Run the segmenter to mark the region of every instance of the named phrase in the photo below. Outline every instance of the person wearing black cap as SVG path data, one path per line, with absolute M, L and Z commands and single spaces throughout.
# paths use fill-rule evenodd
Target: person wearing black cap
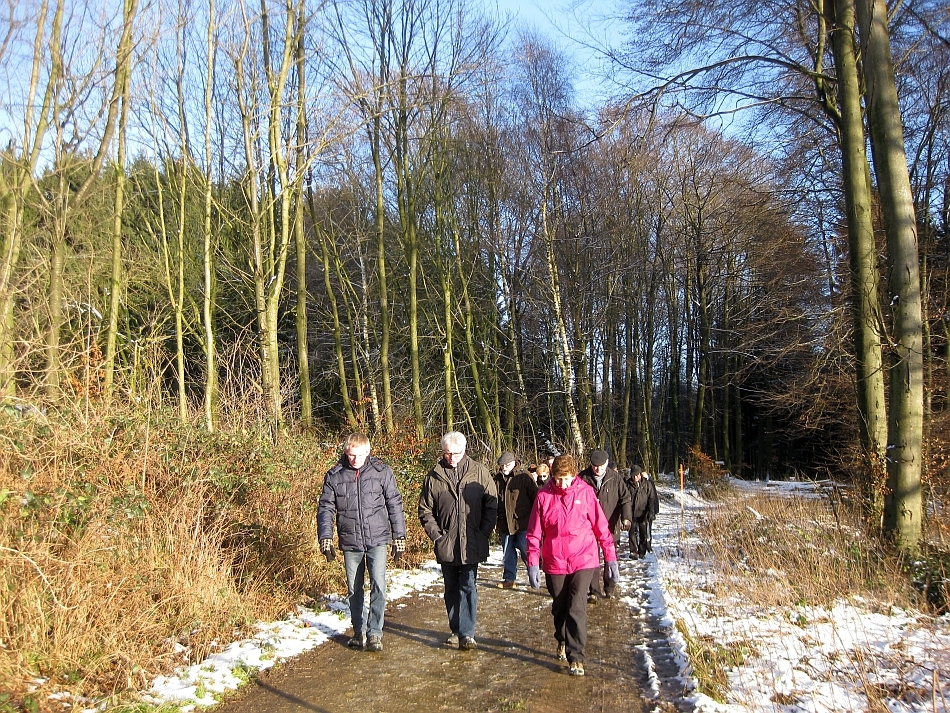
M 579 474 L 582 479 L 594 488 L 601 506 L 608 519 L 609 526 L 614 540 L 615 546 L 619 546 L 620 532 L 630 530 L 633 517 L 630 491 L 617 470 L 608 466 L 609 455 L 605 450 L 599 449 L 591 452 L 589 459 L 590 465 Z M 598 597 L 605 598 L 610 597 L 615 591 L 616 583 L 605 576 L 603 580 L 596 578 L 591 582 L 590 597 L 593 601 Z
M 652 523 L 659 511 L 658 498 L 656 488 L 652 480 L 645 478 L 640 466 L 636 465 L 631 467 L 630 479 L 627 484 L 631 495 L 634 526 L 629 530 L 630 558 L 635 559 L 642 559 L 647 552 L 652 552 Z
M 518 467 L 518 463 L 513 453 L 505 452 L 498 458 L 498 469 L 494 476 L 498 493 L 499 510 L 496 528 L 500 536 L 503 553 L 504 573 L 500 588 L 511 589 L 516 585 L 518 555 L 527 566 L 527 541 L 526 534 L 529 516 L 539 487 L 530 475 Z

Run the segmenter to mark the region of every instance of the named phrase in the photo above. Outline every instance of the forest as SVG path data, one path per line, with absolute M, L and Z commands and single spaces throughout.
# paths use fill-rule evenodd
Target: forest
M 672 472 L 681 463 L 756 478 L 831 477 L 860 486 L 871 514 L 909 548 L 919 543 L 922 511 L 946 488 L 947 384 L 950 361 L 946 235 L 950 221 L 950 5 L 926 0 L 810 0 L 617 3 L 622 43 L 601 49 L 602 80 L 611 98 L 590 106 L 575 89 L 577 68 L 563 41 L 509 22 L 495 7 L 466 0 L 130 0 L 107 2 L 31 0 L 6 5 L 2 19 L 0 338 L 0 387 L 10 414 L 115 408 L 118 403 L 174 413 L 183 424 L 211 433 L 237 426 L 272 435 L 364 431 L 424 440 L 460 428 L 485 459 L 514 446 L 528 458 L 551 446 L 578 454 L 606 446 L 618 465 Z

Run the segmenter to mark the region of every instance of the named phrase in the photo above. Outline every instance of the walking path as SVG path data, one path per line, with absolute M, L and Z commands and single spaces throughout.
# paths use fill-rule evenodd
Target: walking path
M 462 651 L 442 646 L 448 633 L 440 583 L 388 606 L 383 653 L 368 653 L 347 649 L 345 636 L 337 635 L 328 643 L 276 669 L 262 673 L 257 682 L 220 709 L 224 713 L 260 713 L 382 711 L 397 713 L 422 710 L 521 711 L 540 713 L 567 711 L 693 711 L 684 695 L 679 654 L 669 640 L 668 622 L 655 605 L 656 583 L 650 572 L 653 555 L 643 562 L 622 558 L 620 596 L 590 605 L 586 677 L 568 677 L 566 664 L 557 660 L 549 600 L 545 590 L 532 591 L 522 583 L 514 590 L 500 590 L 494 585 L 502 578 L 498 554 L 479 570 L 478 650 Z

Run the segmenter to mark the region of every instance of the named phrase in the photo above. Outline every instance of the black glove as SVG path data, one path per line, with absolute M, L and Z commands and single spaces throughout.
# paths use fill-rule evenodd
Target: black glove
M 391 547 L 391 551 L 393 558 L 396 563 L 400 563 L 402 561 L 402 557 L 405 552 L 406 546 L 406 542 L 405 538 L 397 538 L 392 541 Z
M 336 557 L 336 553 L 331 538 L 320 539 L 319 545 L 321 553 L 323 554 L 327 561 L 333 561 Z

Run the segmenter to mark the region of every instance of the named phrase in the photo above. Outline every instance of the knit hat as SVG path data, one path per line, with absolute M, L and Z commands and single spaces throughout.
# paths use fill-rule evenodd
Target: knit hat
M 592 452 L 589 459 L 591 465 L 596 466 L 601 466 L 606 464 L 609 458 L 608 453 L 604 450 L 599 449 Z
M 515 455 L 511 452 L 504 452 L 498 459 L 497 463 L 500 467 L 516 461 Z
M 576 476 L 577 472 L 575 459 L 570 454 L 566 454 L 556 457 L 551 468 L 551 477 L 556 478 L 568 475 Z

